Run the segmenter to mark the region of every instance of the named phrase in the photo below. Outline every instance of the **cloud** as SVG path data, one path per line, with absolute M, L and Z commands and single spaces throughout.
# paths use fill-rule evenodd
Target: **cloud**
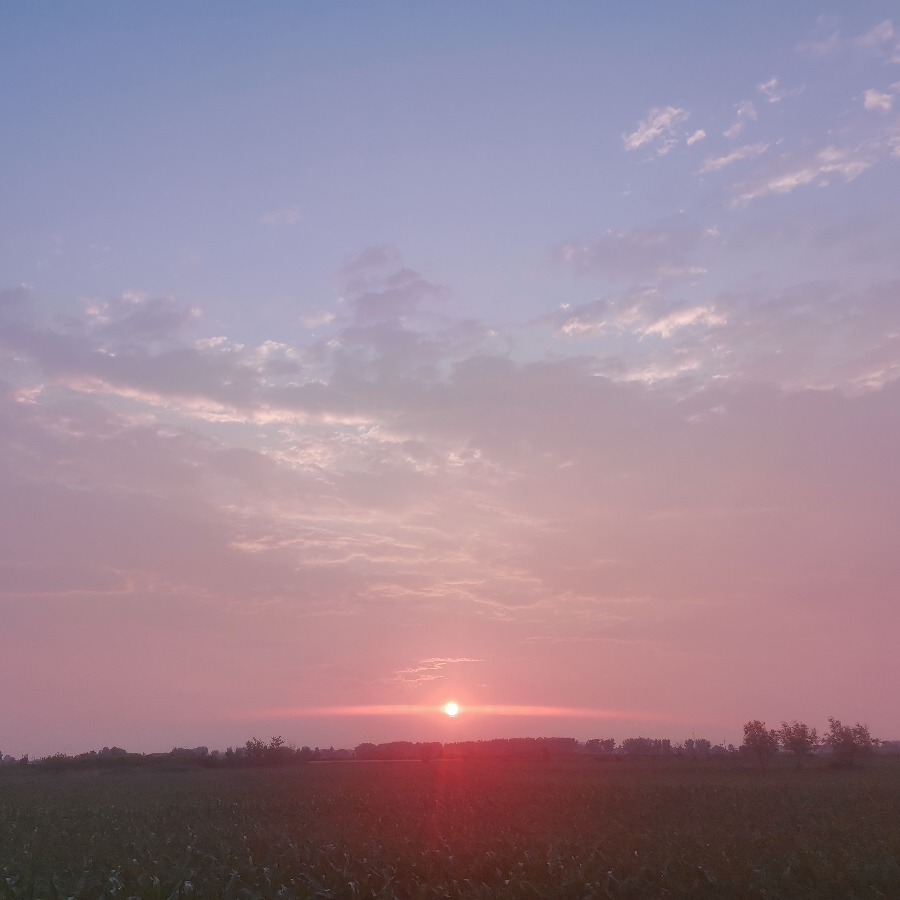
M 690 146 L 702 140 L 707 136 L 705 131 L 703 129 L 699 129 L 696 131 L 687 138 L 686 143 Z
M 885 20 L 875 26 L 868 32 L 853 39 L 852 42 L 853 46 L 864 51 L 879 53 L 883 52 L 886 46 L 893 44 L 894 32 L 892 20 Z
M 215 337 L 199 339 L 194 342 L 194 346 L 201 350 L 208 350 L 223 345 L 227 344 L 228 340 L 226 336 L 213 336 Z
M 579 243 L 575 242 L 562 245 L 557 251 L 560 258 L 570 267 L 582 273 L 596 272 L 621 281 L 652 281 L 656 279 L 698 275 L 703 271 L 690 263 L 690 259 L 700 247 L 704 239 L 711 236 L 709 232 L 697 228 L 619 229 L 609 229 L 595 241 Z
M 756 120 L 757 116 L 756 110 L 752 101 L 742 101 L 737 107 L 737 120 L 722 134 L 726 137 L 730 138 L 738 136 L 743 130 L 747 120 Z
M 810 55 L 822 57 L 836 54 L 842 51 L 851 51 L 860 52 L 870 56 L 881 57 L 896 51 L 895 35 L 892 20 L 884 20 L 863 34 L 849 39 L 843 37 L 836 26 L 836 18 L 829 16 L 823 16 L 818 20 L 814 36 L 811 40 L 799 43 L 796 50 Z
M 660 292 L 653 290 L 629 292 L 618 300 L 599 301 L 570 310 L 565 316 L 557 316 L 560 334 L 568 338 L 610 337 L 632 335 L 640 341 L 655 336 L 667 342 L 687 328 L 705 335 L 709 330 L 724 325 L 728 319 L 714 306 L 693 306 L 667 301 Z M 646 359 L 627 369 L 619 369 L 615 376 L 627 381 L 636 380 L 652 384 L 700 366 L 702 354 L 691 353 L 690 358 L 677 361 L 663 352 L 664 359 L 658 356 L 651 361 Z
M 420 273 L 405 267 L 401 267 L 382 272 L 388 257 L 383 257 L 381 248 L 377 248 L 370 261 L 357 260 L 342 269 L 341 273 L 345 278 L 345 301 L 352 311 L 356 320 L 363 323 L 404 318 L 417 314 L 426 300 L 440 298 L 443 294 L 439 287 L 423 278 Z
M 669 106 L 650 109 L 646 119 L 640 121 L 637 129 L 629 135 L 623 135 L 623 142 L 626 150 L 630 151 L 658 141 L 657 153 L 664 156 L 677 142 L 675 127 L 688 119 L 689 114 L 685 109 Z
M 137 292 L 127 292 L 121 296 L 105 303 L 90 303 L 87 308 L 89 326 L 93 332 L 105 341 L 138 343 L 171 340 L 182 333 L 187 326 L 199 318 L 199 310 L 182 306 L 172 297 L 150 297 Z
M 378 245 L 369 247 L 347 260 L 337 273 L 339 277 L 352 284 L 356 278 L 389 268 L 395 268 L 402 264 L 402 258 L 400 253 L 396 248 L 386 245 Z
M 274 228 L 290 226 L 298 223 L 300 219 L 300 211 L 297 206 L 283 208 L 265 213 L 260 219 L 260 224 Z
M 687 418 L 714 406 L 734 411 L 758 401 L 734 388 L 686 402 L 596 377 L 591 364 L 573 359 L 517 365 L 503 358 L 471 356 L 451 366 L 441 382 L 356 372 L 340 365 L 322 386 L 331 424 L 302 428 L 265 453 L 232 451 L 222 442 L 104 412 L 96 406 L 5 405 L 5 471 L 58 485 L 37 507 L 13 503 L 14 510 L 57 508 L 58 531 L 45 532 L 43 548 L 58 561 L 70 560 L 123 573 L 110 581 L 121 586 L 150 577 L 129 538 L 131 520 L 143 520 L 142 540 L 166 558 L 165 580 L 236 596 L 249 584 L 255 597 L 293 596 L 291 603 L 316 604 L 316 585 L 330 584 L 328 604 L 338 608 L 360 592 L 394 602 L 450 596 L 500 609 L 523 603 L 536 612 L 555 597 L 614 597 L 627 588 L 653 597 L 667 592 L 661 560 L 642 576 L 639 569 L 677 533 L 656 523 L 645 547 L 599 524 L 580 493 L 602 497 L 604 480 L 591 473 L 630 471 L 646 442 L 679 448 L 676 460 L 652 456 L 641 463 L 641 478 L 615 498 L 616 520 L 628 509 L 636 527 L 654 508 L 672 506 L 694 516 L 716 500 L 715 479 L 705 480 L 703 466 L 726 466 L 721 445 L 691 433 Z M 619 322 L 631 314 L 635 333 L 663 339 L 721 329 L 732 334 L 732 357 L 762 343 L 776 311 L 787 304 L 775 297 L 770 310 L 689 306 L 667 310 L 648 294 L 640 311 L 619 308 Z M 564 544 L 584 528 L 602 530 L 605 563 L 584 555 L 581 538 L 567 551 Z M 347 396 L 371 424 L 362 431 L 345 432 Z M 744 428 L 766 426 L 740 412 L 728 454 L 739 452 Z M 95 525 L 82 535 L 67 528 L 82 515 Z M 179 555 L 175 548 L 193 528 L 192 553 Z M 17 532 L 26 543 L 33 530 L 19 514 Z M 429 665 L 479 654 L 428 656 Z M 167 498 L 168 518 L 154 512 L 156 496 Z M 664 552 L 667 561 L 690 545 L 682 540 Z M 749 491 L 746 502 L 775 503 L 775 495 L 753 499 Z M 809 297 L 796 297 L 788 307 L 809 306 Z M 712 576 L 703 589 L 715 593 L 719 580 Z M 833 310 L 824 316 L 820 327 L 833 327 Z M 563 531 L 542 537 L 549 521 Z M 258 403 L 272 405 L 280 395 L 274 391 Z M 732 504 L 733 528 L 743 516 Z M 799 335 L 784 333 L 787 349 Z M 780 329 L 793 320 L 787 308 Z M 92 591 L 92 573 L 81 581 Z M 35 578 L 44 557 L 35 558 Z
M 336 317 L 334 313 L 326 310 L 316 310 L 302 318 L 302 322 L 306 328 L 313 329 L 328 324 L 333 321 Z
M 897 282 L 859 293 L 834 284 L 805 284 L 780 293 L 751 292 L 719 295 L 706 306 L 667 302 L 662 296 L 645 295 L 630 302 L 607 301 L 604 306 L 572 308 L 569 321 L 582 327 L 569 329 L 569 336 L 590 338 L 595 351 L 627 342 L 627 336 L 637 336 L 641 350 L 618 357 L 618 365 L 600 370 L 619 381 L 634 380 L 650 384 L 672 384 L 687 374 L 699 383 L 775 381 L 787 389 L 841 389 L 851 393 L 875 389 L 900 378 L 900 313 L 893 305 Z
M 447 675 L 442 671 L 449 665 L 454 665 L 462 663 L 478 663 L 484 660 L 466 657 L 438 657 L 421 660 L 414 666 L 398 670 L 389 681 L 407 686 L 418 686 L 430 682 L 446 679 Z
M 674 311 L 645 326 L 641 333 L 645 335 L 657 334 L 664 338 L 670 338 L 678 330 L 697 323 L 709 326 L 725 325 L 726 319 L 712 307 L 704 307 L 696 306 Z
M 823 186 L 828 184 L 830 176 L 837 175 L 850 182 L 872 166 L 872 160 L 856 151 L 829 146 L 814 154 L 799 158 L 787 153 L 765 169 L 756 173 L 749 179 L 734 186 L 736 195 L 731 202 L 731 207 L 741 207 L 757 199 L 772 194 L 781 195 L 789 193 L 799 187 L 816 182 Z
M 884 111 L 890 111 L 893 98 L 891 94 L 886 93 L 882 93 L 874 89 L 865 90 L 864 99 L 864 110 L 871 111 L 879 110 Z
M 741 160 L 758 156 L 764 153 L 768 148 L 769 144 L 757 143 L 752 145 L 746 145 L 736 149 L 729 154 L 721 157 L 710 157 L 705 160 L 698 170 L 698 174 L 702 174 L 719 171 L 734 162 Z
M 786 89 L 780 86 L 778 80 L 774 77 L 767 82 L 761 83 L 757 86 L 759 91 L 764 94 L 768 102 L 773 104 L 792 96 L 795 96 L 803 92 L 803 86 L 791 89 Z
M 825 38 L 817 41 L 816 40 L 799 43 L 796 49 L 800 52 L 804 52 L 814 56 L 827 56 L 837 51 L 841 45 L 841 40 L 839 32 L 835 31 Z

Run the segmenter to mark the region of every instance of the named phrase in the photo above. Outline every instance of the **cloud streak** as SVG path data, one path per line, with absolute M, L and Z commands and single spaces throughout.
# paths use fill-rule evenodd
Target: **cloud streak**
M 742 160 L 759 156 L 766 152 L 769 145 L 764 143 L 757 143 L 738 148 L 723 157 L 708 157 L 698 169 L 698 174 L 705 174 L 719 171 L 735 162 Z
M 651 144 L 655 144 L 658 155 L 666 155 L 677 142 L 677 127 L 689 118 L 689 113 L 684 109 L 671 106 L 652 108 L 646 118 L 640 121 L 636 130 L 630 134 L 623 135 L 623 143 L 626 151 L 632 151 Z
M 804 186 L 816 183 L 826 187 L 831 177 L 838 176 L 845 182 L 853 181 L 874 164 L 868 154 L 851 149 L 835 147 L 831 145 L 811 155 L 799 158 L 786 153 L 767 168 L 760 170 L 734 187 L 735 195 L 731 202 L 732 208 L 740 208 L 755 200 L 771 195 L 784 195 Z
M 698 229 L 683 228 L 633 229 L 622 228 L 609 230 L 593 241 L 567 243 L 558 248 L 558 256 L 566 265 L 579 272 L 598 272 L 620 281 L 653 281 L 663 278 L 695 276 L 703 271 L 690 263 L 704 242 L 714 239 L 714 233 Z

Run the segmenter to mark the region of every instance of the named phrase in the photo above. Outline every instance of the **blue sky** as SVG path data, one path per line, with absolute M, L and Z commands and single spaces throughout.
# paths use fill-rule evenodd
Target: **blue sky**
M 11 752 L 50 752 L 116 743 L 136 749 L 242 742 L 270 709 L 439 704 L 613 709 L 616 738 L 638 730 L 678 739 L 692 732 L 736 739 L 747 718 L 866 719 L 883 738 L 900 733 L 895 700 L 884 688 L 900 677 L 895 651 L 900 425 L 900 18 L 893 3 L 198 3 L 6 3 L 0 22 L 0 490 L 0 608 L 8 633 L 0 683 L 32 671 L 27 692 L 0 697 Z M 328 745 L 380 738 L 487 737 L 558 730 L 595 738 L 596 722 L 304 720 L 269 723 L 300 743 Z
M 29 283 L 52 303 L 64 306 L 128 290 L 176 294 L 216 321 L 253 332 L 261 340 L 297 326 L 298 314 L 335 301 L 334 271 L 366 246 L 390 245 L 448 290 L 451 311 L 513 323 L 596 292 L 595 283 L 566 283 L 552 263 L 552 249 L 563 242 L 592 239 L 607 229 L 677 223 L 722 229 L 823 205 L 808 195 L 741 216 L 722 208 L 721 178 L 698 179 L 693 173 L 706 154 L 726 155 L 737 142 L 721 137 L 741 101 L 753 102 L 759 114 L 738 144 L 775 143 L 799 153 L 823 144 L 855 114 L 865 88 L 885 90 L 900 74 L 880 56 L 860 50 L 821 54 L 797 52 L 797 46 L 835 32 L 856 38 L 890 17 L 890 3 L 853 3 L 828 12 L 811 3 L 469 4 L 305 4 L 41 5 L 5 9 L 2 39 L 4 143 L 2 270 L 5 284 Z M 686 128 L 708 130 L 708 140 L 658 158 L 647 152 L 624 153 L 622 140 L 653 107 L 686 109 Z M 848 210 L 889 201 L 880 178 L 854 188 L 854 196 L 827 199 Z M 756 87 L 774 77 L 785 91 L 804 88 L 801 95 L 769 105 Z

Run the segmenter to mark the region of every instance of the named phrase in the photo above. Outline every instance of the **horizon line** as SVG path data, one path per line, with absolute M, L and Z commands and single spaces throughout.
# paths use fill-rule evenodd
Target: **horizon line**
M 229 718 L 240 720 L 335 717 L 416 715 L 436 715 L 457 721 L 468 715 L 485 716 L 503 716 L 600 719 L 640 721 L 676 721 L 675 717 L 666 714 L 636 710 L 598 709 L 593 708 L 519 705 L 465 705 L 458 703 L 459 713 L 450 717 L 444 710 L 446 703 L 438 705 L 407 704 L 358 705 L 303 707 L 286 707 L 249 711 L 234 714 Z

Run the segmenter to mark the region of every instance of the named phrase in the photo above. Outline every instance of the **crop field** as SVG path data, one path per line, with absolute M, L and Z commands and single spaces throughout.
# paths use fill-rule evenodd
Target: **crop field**
M 765 772 L 740 764 L 567 761 L 563 762 L 361 762 L 312 764 L 283 769 L 136 771 L 86 771 L 57 774 L 14 772 L 0 774 L 0 895 L 5 898 L 55 900 L 219 898 L 238 900 L 314 898 L 666 898 L 900 898 L 900 765 L 884 757 L 850 772 L 815 765 L 801 771 L 781 766 Z

